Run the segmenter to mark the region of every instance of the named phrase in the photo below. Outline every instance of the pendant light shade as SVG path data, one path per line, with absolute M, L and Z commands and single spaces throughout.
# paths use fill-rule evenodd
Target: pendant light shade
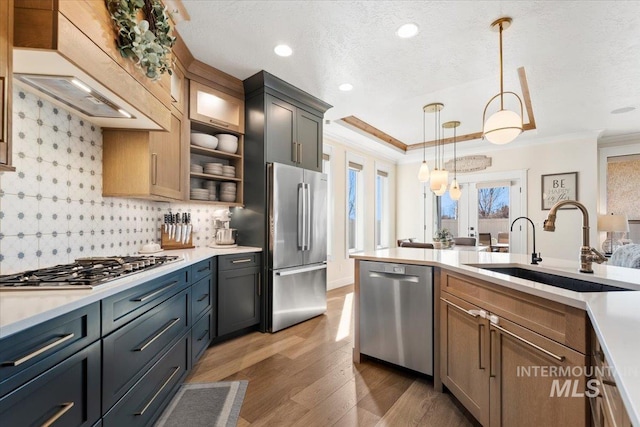
M 428 166 L 425 160 L 424 159 L 419 170 L 418 175 L 418 180 L 423 183 L 429 181 L 430 175 L 430 171 Z
M 451 199 L 456 201 L 460 199 L 462 193 L 459 185 L 456 178 L 451 183 L 449 191 Z
M 440 188 L 436 191 L 434 191 L 434 192 L 436 196 L 443 196 L 447 189 L 447 184 L 445 183 L 443 183 Z
M 508 17 L 504 17 L 495 21 L 491 24 L 491 28 L 499 32 L 500 48 L 500 93 L 491 98 L 485 107 L 483 115 L 483 133 L 482 137 L 495 144 L 506 144 L 514 140 L 523 130 L 523 107 L 522 102 L 519 96 L 513 92 L 505 92 L 503 86 L 503 65 L 502 32 L 511 26 L 512 19 Z M 504 109 L 504 94 L 512 95 L 517 99 L 520 109 L 519 113 Z M 500 98 L 500 109 L 487 119 L 486 116 L 488 107 L 496 98 Z
M 436 193 L 440 190 L 443 185 L 446 190 L 448 183 L 448 171 L 443 169 L 436 169 L 431 172 L 430 185 L 431 190 Z

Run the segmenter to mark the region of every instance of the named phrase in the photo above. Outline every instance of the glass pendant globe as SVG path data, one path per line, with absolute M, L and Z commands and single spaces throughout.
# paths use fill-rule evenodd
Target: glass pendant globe
M 425 182 L 429 181 L 430 175 L 429 167 L 428 166 L 426 162 L 427 161 L 423 161 L 418 173 L 418 180 L 421 182 Z
M 495 113 L 488 118 L 484 125 L 483 135 L 491 143 L 499 145 L 506 144 L 514 140 L 522 131 L 522 119 L 518 114 L 512 111 L 503 109 Z
M 434 194 L 437 196 L 443 196 L 447 189 L 447 184 L 445 183 L 443 183 L 440 188 L 436 191 L 434 191 Z
M 452 200 L 459 200 L 461 196 L 461 190 L 458 183 L 456 179 L 454 179 L 451 183 L 449 192 Z
M 448 183 L 448 170 L 444 170 L 436 169 L 431 172 L 431 176 L 430 178 L 431 182 L 430 186 L 431 190 L 435 192 L 439 190 L 443 184 L 445 186 L 445 190 Z

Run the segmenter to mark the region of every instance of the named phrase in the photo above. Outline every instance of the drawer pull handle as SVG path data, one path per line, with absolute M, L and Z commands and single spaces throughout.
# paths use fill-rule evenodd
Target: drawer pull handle
M 232 264 L 236 264 L 250 262 L 253 260 L 251 258 L 247 258 L 245 259 L 239 259 L 231 261 Z
M 74 406 L 74 402 L 68 402 L 60 405 L 61 409 L 56 412 L 53 416 L 43 423 L 41 427 L 48 427 L 50 426 L 56 421 L 60 418 Z
M 208 265 L 202 268 L 197 270 L 197 273 L 200 273 L 210 269 L 210 268 Z
M 166 332 L 173 326 L 181 320 L 180 318 L 175 318 L 177 319 L 172 319 L 172 321 L 168 322 L 164 328 L 152 338 L 149 340 L 141 347 L 135 349 L 133 350 L 137 352 L 139 351 L 143 351 L 156 340 Z
M 172 287 L 178 283 L 178 281 L 174 281 L 169 284 L 169 285 L 150 293 L 141 297 L 137 297 L 131 301 L 139 302 L 143 302 L 159 294 Z
M 157 391 L 146 405 L 138 412 L 133 415 L 139 416 L 144 415 L 144 414 L 152 404 L 158 396 L 166 387 L 170 382 L 175 375 L 177 374 L 180 369 L 180 366 L 176 366 L 170 376 L 167 379 Z
M 203 294 L 198 300 L 197 298 L 197 302 L 200 302 L 206 299 L 207 297 L 208 299 L 209 294 L 207 293 L 208 294 Z
M 209 119 L 210 122 L 217 125 L 227 128 L 231 125 L 230 124 L 225 122 L 213 119 Z
M 467 310 L 452 302 L 446 299 L 442 298 L 441 299 L 442 301 L 451 306 L 475 318 L 479 316 L 485 319 L 487 314 L 485 310 Z
M 565 361 L 565 356 L 560 356 L 533 343 L 497 325 L 493 324 L 492 323 L 491 327 L 497 329 L 506 334 L 532 347 L 553 358 L 561 362 Z
M 208 337 L 209 332 L 208 328 L 207 330 L 205 330 L 201 336 L 201 337 L 198 338 L 197 341 L 202 341 L 207 335 Z
M 57 346 L 71 339 L 75 336 L 74 333 L 72 333 L 62 336 L 55 341 L 17 360 L 4 362 L 3 365 L 8 366 L 18 366 Z

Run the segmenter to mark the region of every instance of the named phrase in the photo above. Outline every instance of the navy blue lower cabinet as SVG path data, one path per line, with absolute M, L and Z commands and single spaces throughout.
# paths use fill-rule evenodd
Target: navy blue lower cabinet
M 103 418 L 103 427 L 132 427 L 149 425 L 159 417 L 188 373 L 191 355 L 190 346 L 190 334 L 187 333 L 175 344 L 169 350 L 159 361 L 148 370 L 145 374 Z
M 220 336 L 259 324 L 260 320 L 260 267 L 256 267 L 242 268 L 218 272 L 218 336 Z
M 202 355 L 208 347 L 213 337 L 211 329 L 212 319 L 212 310 L 210 310 L 196 322 L 192 328 L 191 332 L 192 342 L 192 367 Z
M 75 353 L 100 338 L 100 304 L 96 302 L 53 319 L 4 338 L 0 342 L 0 397 L 14 390 Z
M 56 427 L 75 426 L 93 426 L 100 418 L 101 413 L 100 402 L 101 357 L 100 352 L 100 340 L 56 365 L 39 376 L 0 399 L 0 426 L 35 426 L 55 424 Z
M 190 329 L 189 310 L 191 299 L 190 288 L 187 288 L 103 339 L 103 382 L 102 405 L 105 412 L 125 394 L 148 368 L 153 363 L 163 354 L 169 346 Z

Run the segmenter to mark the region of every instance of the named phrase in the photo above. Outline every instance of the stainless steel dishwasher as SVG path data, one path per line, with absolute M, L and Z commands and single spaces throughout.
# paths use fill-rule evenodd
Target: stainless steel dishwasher
M 360 287 L 359 292 L 360 314 L 359 322 L 360 338 L 360 353 L 429 375 L 433 375 L 433 276 L 431 267 L 379 262 L 360 261 Z

